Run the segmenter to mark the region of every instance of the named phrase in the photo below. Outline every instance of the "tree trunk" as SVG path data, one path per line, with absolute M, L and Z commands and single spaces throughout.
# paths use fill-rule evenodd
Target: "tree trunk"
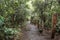
M 12 25 L 14 29 L 14 13 L 12 16 Z
M 57 19 L 57 14 L 53 14 L 52 17 L 52 31 L 51 38 L 54 39 L 56 31 L 56 27 Z
M 39 28 L 39 21 L 38 19 L 37 24 L 38 30 Z

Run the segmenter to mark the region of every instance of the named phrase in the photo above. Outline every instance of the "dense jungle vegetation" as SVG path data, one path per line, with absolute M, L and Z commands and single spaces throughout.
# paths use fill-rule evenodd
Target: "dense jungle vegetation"
M 37 27 L 39 31 L 40 32 L 46 30 L 49 32 L 50 30 L 52 34 L 51 33 L 51 38 L 54 38 L 54 36 L 57 32 L 59 36 L 60 32 L 60 0 L 0 0 L 0 40 L 23 40 L 21 39 L 23 34 L 22 32 L 23 30 L 22 29 L 26 27 L 27 22 L 30 21 L 31 24 L 37 25 Z

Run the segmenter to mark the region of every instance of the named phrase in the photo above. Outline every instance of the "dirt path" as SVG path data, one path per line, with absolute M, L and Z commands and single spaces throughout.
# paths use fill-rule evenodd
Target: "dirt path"
M 46 37 L 42 36 L 39 35 L 37 27 L 29 23 L 28 23 L 26 27 L 26 31 L 24 32 L 24 36 L 23 40 L 45 40 L 45 38 Z
M 50 36 L 51 36 L 49 32 L 48 33 L 48 34 L 45 32 L 44 31 L 42 36 L 38 31 L 38 30 L 37 26 L 36 26 L 32 24 L 29 23 L 31 22 L 28 22 L 25 30 L 23 28 L 24 31 L 23 32 L 24 36 L 23 34 L 23 39 L 21 40 L 60 40 L 59 38 L 60 36 L 55 38 L 56 39 L 51 39 Z

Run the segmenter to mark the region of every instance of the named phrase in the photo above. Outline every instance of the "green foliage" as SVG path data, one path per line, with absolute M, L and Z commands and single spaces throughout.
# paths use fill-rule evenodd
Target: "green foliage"
M 57 24 L 56 28 L 56 32 L 60 33 L 60 16 L 58 16 L 58 20 L 56 26 Z
M 15 35 L 19 32 L 18 29 L 9 28 L 5 28 L 4 32 L 8 37 L 8 35 L 11 36 Z M 20 31 L 21 31 L 21 30 L 20 29 Z
M 40 25 L 42 21 L 44 22 L 44 26 L 48 28 L 52 27 L 52 15 L 54 13 L 60 14 L 60 1 L 59 0 L 57 1 L 57 0 L 30 0 L 31 2 L 30 4 L 27 4 L 27 2 L 29 2 L 29 0 L 0 0 L 0 30 L 2 30 L 2 31 L 0 31 L 0 34 L 4 35 L 4 33 L 7 34 L 7 37 L 8 35 L 12 35 L 13 36 L 16 33 L 17 34 L 18 33 L 18 30 L 17 29 L 14 29 L 14 28 L 17 28 L 18 26 L 20 27 L 23 26 L 24 24 L 26 24 L 27 18 L 29 18 L 29 17 L 34 16 L 34 18 L 32 19 L 34 23 L 34 22 L 39 20 Z M 60 30 L 59 26 L 60 27 L 60 17 L 58 17 L 58 23 L 57 24 L 58 27 L 57 27 L 57 31 Z M 31 6 L 32 6 L 33 11 L 31 10 Z M 13 26 L 14 28 L 12 28 Z M 28 5 L 31 5 L 31 6 Z M 30 7 L 30 8 L 29 8 Z
M 7 36 L 12 36 L 16 35 L 19 31 L 18 29 L 13 29 L 16 28 L 18 28 L 19 24 L 20 26 L 23 25 L 26 20 L 26 15 L 27 17 L 28 13 L 26 9 L 27 9 L 26 4 L 27 1 L 30 1 L 28 0 L 0 0 L 0 34 L 4 35 L 2 39 L 0 40 L 4 39 L 6 33 Z M 14 28 L 12 28 L 13 26 Z M 1 30 L 2 30 L 2 31 L 1 32 Z M 20 29 L 20 31 L 21 31 L 21 30 Z M 2 37 L 2 36 L 1 35 L 1 37 Z
M 0 28 L 4 23 L 4 16 L 3 18 L 0 14 Z
M 0 15 L 1 15 L 5 17 L 5 24 L 6 22 L 8 26 L 9 24 L 9 26 L 12 25 L 13 22 L 13 25 L 18 24 L 18 25 L 23 24 L 26 20 L 26 16 L 29 15 L 26 9 L 27 9 L 26 4 L 27 1 L 30 1 L 28 0 L 0 0 L 1 1 L 0 6 L 0 12 L 1 10 Z
M 39 15 L 37 16 L 41 18 L 40 19 L 38 19 L 42 21 L 43 19 L 44 23 L 43 25 L 46 27 L 51 28 L 52 26 L 52 14 L 56 13 L 59 14 L 60 14 L 60 2 L 59 4 L 60 1 L 58 0 L 36 0 L 32 1 L 32 2 L 34 9 L 34 15 L 35 13 Z M 60 26 L 59 20 L 58 22 L 57 25 Z M 60 19 L 58 16 L 58 20 Z M 41 22 L 40 21 L 40 23 L 41 23 Z

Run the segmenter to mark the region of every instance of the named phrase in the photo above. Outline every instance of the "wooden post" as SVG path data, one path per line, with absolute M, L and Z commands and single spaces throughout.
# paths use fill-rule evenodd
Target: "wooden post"
M 57 14 L 53 14 L 52 17 L 52 31 L 51 38 L 54 39 L 56 31 L 56 27 L 57 19 Z

